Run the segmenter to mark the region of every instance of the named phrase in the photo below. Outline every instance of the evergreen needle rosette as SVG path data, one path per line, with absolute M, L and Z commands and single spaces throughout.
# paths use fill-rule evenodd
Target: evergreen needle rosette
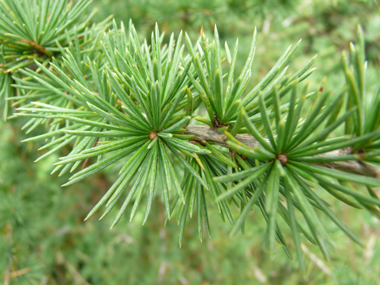
M 88 7 L 92 1 L 88 0 L 71 1 L 67 0 L 58 1 L 44 0 L 2 0 L 0 3 L 0 44 L 1 48 L 0 71 L 0 80 L 1 84 L 0 95 L 3 105 L 1 106 L 4 110 L 4 118 L 6 118 L 8 111 L 8 107 L 7 97 L 13 96 L 10 84 L 12 83 L 11 74 L 16 80 L 23 76 L 18 72 L 26 67 L 39 68 L 33 64 L 37 62 L 47 66 L 53 57 L 60 58 L 63 49 L 70 46 L 72 42 L 83 52 L 86 47 L 85 44 L 97 38 L 89 38 L 89 35 L 99 34 L 105 28 L 105 24 L 108 20 L 96 25 L 90 26 L 90 21 L 96 11 L 87 16 L 85 14 Z
M 91 88 L 103 94 L 108 94 L 108 87 L 103 74 L 106 62 L 105 58 L 101 56 L 101 50 L 100 39 L 104 36 L 95 29 L 93 29 L 83 37 L 84 42 L 79 41 L 77 38 L 65 49 L 61 48 L 62 56 L 58 59 L 53 57 L 46 67 L 42 63 L 34 62 L 38 68 L 37 72 L 28 68 L 21 69 L 19 72 L 23 77 L 13 76 L 15 83 L 11 85 L 21 94 L 14 96 L 8 97 L 8 101 L 13 100 L 12 106 L 16 107 L 21 106 L 14 115 L 8 118 L 19 117 L 32 117 L 25 124 L 22 129 L 29 133 L 42 124 L 50 125 L 52 131 L 56 131 L 62 121 L 53 118 L 47 113 L 45 114 L 41 111 L 37 114 L 29 116 L 29 111 L 36 112 L 36 108 L 40 108 L 45 104 L 62 108 L 78 108 L 85 103 L 77 99 L 70 87 L 74 78 Z M 95 85 L 94 77 L 100 76 L 102 84 Z
M 189 156 L 212 153 L 202 147 L 189 142 L 190 136 L 181 134 L 191 118 L 186 107 L 191 103 L 197 104 L 193 99 L 185 98 L 191 95 L 186 74 L 179 66 L 183 49 L 180 45 L 181 34 L 176 44 L 173 35 L 168 45 L 162 46 L 162 37 L 157 28 L 152 35 L 152 44 L 148 45 L 146 41 L 141 45 L 132 23 L 127 38 L 123 25 L 119 32 L 114 23 L 114 30 L 108 34 L 103 44 L 103 50 L 108 60 L 108 67 L 102 71 L 91 60 L 87 61 L 92 73 L 93 85 L 88 82 L 73 57 L 68 53 L 65 66 L 76 76 L 74 80 L 64 76 L 63 70 L 53 64 L 54 71 L 41 67 L 47 77 L 57 78 L 56 72 L 63 78 L 57 82 L 65 93 L 54 88 L 44 79 L 37 80 L 52 91 L 71 100 L 72 104 L 75 108 L 59 107 L 41 103 L 35 103 L 39 108 L 20 108 L 21 111 L 28 111 L 24 116 L 45 116 L 66 122 L 59 129 L 28 140 L 44 139 L 60 135 L 60 139 L 56 139 L 42 148 L 53 147 L 45 156 L 60 149 L 65 144 L 75 142 L 70 154 L 60 159 L 54 171 L 61 170 L 61 174 L 75 169 L 89 158 L 97 158 L 97 162 L 73 175 L 67 185 L 74 183 L 122 159 L 127 159 L 119 174 L 119 178 L 90 213 L 88 218 L 105 203 L 106 209 L 102 217 L 108 214 L 131 183 L 131 188 L 112 226 L 118 222 L 132 198 L 135 202 L 130 217 L 131 221 L 146 190 L 148 198 L 144 223 L 147 219 L 158 182 L 158 177 L 162 177 L 163 194 L 168 217 L 170 217 L 170 192 L 175 191 L 181 202 L 185 203 L 186 199 L 172 162 L 172 157 L 176 157 L 189 173 L 207 190 L 207 185 L 194 168 L 182 155 Z
M 340 201 L 355 208 L 365 209 L 379 218 L 380 199 L 367 195 L 352 186 L 380 187 L 380 179 L 345 172 L 335 169 L 327 169 L 333 162 L 335 167 L 339 169 L 339 163 L 361 159 L 360 155 L 352 154 L 343 155 L 340 150 L 380 136 L 380 131 L 376 131 L 367 136 L 363 136 L 352 139 L 344 135 L 328 139 L 330 134 L 355 113 L 356 107 L 338 117 L 330 124 L 329 118 L 333 114 L 344 94 L 337 96 L 331 104 L 325 106 L 326 99 L 331 96 L 329 91 L 323 91 L 326 87 L 322 87 L 308 116 L 302 120 L 302 111 L 305 101 L 305 93 L 301 94 L 301 99 L 297 105 L 297 88 L 293 87 L 287 115 L 280 113 L 280 99 L 276 90 L 273 94 L 274 110 L 274 123 L 270 120 L 266 112 L 267 108 L 263 96 L 259 95 L 259 107 L 264 128 L 264 136 L 252 123 L 243 108 L 239 114 L 250 134 L 260 145 L 252 148 L 246 146 L 226 132 L 229 139 L 228 146 L 247 159 L 243 160 L 240 156 L 236 155 L 242 170 L 225 176 L 214 178 L 219 182 L 225 182 L 232 181 L 236 185 L 218 197 L 221 200 L 238 195 L 246 205 L 234 226 L 232 232 L 236 232 L 241 226 L 254 205 L 258 206 L 267 222 L 267 248 L 272 249 L 275 239 L 290 253 L 276 221 L 280 215 L 292 230 L 293 238 L 300 266 L 304 270 L 303 258 L 300 240 L 300 233 L 314 244 L 318 245 L 326 258 L 328 258 L 328 244 L 326 232 L 315 210 L 321 211 L 348 235 L 355 243 L 362 244 L 358 238 L 333 212 L 325 201 L 319 197 L 318 192 L 325 190 Z M 308 226 L 309 231 L 305 230 L 298 221 L 297 212 L 302 215 Z M 380 152 L 374 151 L 367 156 L 378 156 Z M 324 123 L 324 129 L 317 128 Z M 286 208 L 282 205 L 286 202 Z
M 178 177 L 173 167 L 172 156 L 176 157 L 194 179 L 206 188 L 206 184 L 193 167 L 182 155 L 206 154 L 210 152 L 200 146 L 189 143 L 189 137 L 181 134 L 191 118 L 184 108 L 188 103 L 187 95 L 189 80 L 184 72 L 178 65 L 182 58 L 181 33 L 176 42 L 172 34 L 168 45 L 162 47 L 163 34 L 160 34 L 157 26 L 151 37 L 151 46 L 146 41 L 141 45 L 132 22 L 129 29 L 129 43 L 126 38 L 123 25 L 119 35 L 111 32 L 103 46 L 110 63 L 108 75 L 113 90 L 121 102 L 123 112 L 128 121 L 127 125 L 132 129 L 136 129 L 144 138 L 138 140 L 138 149 L 128 162 L 122 168 L 120 177 L 89 215 L 90 216 L 108 199 L 105 215 L 110 211 L 125 190 L 125 186 L 136 176 L 136 179 L 112 226 L 113 227 L 121 217 L 132 197 L 136 196 L 130 217 L 131 221 L 146 189 L 145 184 L 149 184 L 148 198 L 144 222 L 148 216 L 155 193 L 157 176 L 161 176 L 164 200 L 167 214 L 170 219 L 170 199 L 169 194 L 174 190 L 177 194 L 177 198 L 185 205 L 186 199 Z
M 292 57 L 301 41 L 294 46 L 289 46 L 272 68 L 256 86 L 247 93 L 246 90 L 251 78 L 251 68 L 254 58 L 256 47 L 256 41 L 257 31 L 254 32 L 249 54 L 243 69 L 235 80 L 235 75 L 236 63 L 238 52 L 238 40 L 237 40 L 232 53 L 226 41 L 224 51 L 226 57 L 222 58 L 222 50 L 219 38 L 219 34 L 216 25 L 214 31 L 214 38 L 212 42 L 206 37 L 202 28 L 201 36 L 196 45 L 193 45 L 188 35 L 186 35 L 186 41 L 187 47 L 191 56 L 194 68 L 194 72 L 188 72 L 189 77 L 205 106 L 208 114 L 209 119 L 194 117 L 203 123 L 216 128 L 221 132 L 232 127 L 236 123 L 236 119 L 242 106 L 246 110 L 250 118 L 260 122 L 260 116 L 258 106 L 258 96 L 261 92 L 267 105 L 269 111 L 273 104 L 272 95 L 274 91 L 274 86 L 277 86 L 280 98 L 282 98 L 292 88 L 292 84 L 297 84 L 307 78 L 315 69 L 310 69 L 316 58 L 315 56 L 302 68 L 293 74 L 288 76 L 287 71 L 288 67 L 286 65 Z M 235 130 L 240 131 L 239 126 L 236 126 Z M 286 104 L 280 108 L 282 109 L 286 108 Z M 226 74 L 222 69 L 227 68 Z
M 365 136 L 371 136 L 371 138 L 371 139 L 361 141 L 352 146 L 349 151 L 353 154 L 362 154 L 362 158 L 367 161 L 375 163 L 380 163 L 379 157 L 372 156 L 368 157 L 367 152 L 378 149 L 380 145 L 378 141 L 379 137 L 370 135 L 380 128 L 380 118 L 379 114 L 380 106 L 380 87 L 374 94 L 370 94 L 366 89 L 366 72 L 368 64 L 365 57 L 365 42 L 362 27 L 358 25 L 357 34 L 357 39 L 356 44 L 352 43 L 350 45 L 350 52 L 349 56 L 345 50 L 342 54 L 343 64 L 343 69 L 346 79 L 347 98 L 346 103 L 346 108 L 348 109 L 356 107 L 354 114 L 345 124 L 345 130 L 346 134 L 351 134 L 356 137 Z

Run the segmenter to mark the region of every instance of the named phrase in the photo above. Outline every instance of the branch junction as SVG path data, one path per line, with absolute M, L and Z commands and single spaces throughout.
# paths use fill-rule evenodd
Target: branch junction
M 339 161 L 327 163 L 320 163 L 320 165 L 327 167 L 332 168 L 351 173 L 358 174 L 370 177 L 374 177 L 380 179 L 380 168 L 359 160 L 353 160 L 349 161 Z M 225 135 L 217 132 L 216 130 L 212 128 L 207 126 L 193 125 L 188 125 L 186 128 L 185 134 L 194 135 L 193 140 L 198 141 L 202 143 L 209 142 L 228 148 L 227 140 Z M 255 146 L 260 146 L 260 143 L 253 137 L 249 135 L 245 134 L 239 134 L 234 137 L 243 144 L 251 148 Z M 329 156 L 346 155 L 346 152 L 343 150 L 337 150 L 329 152 L 317 156 Z

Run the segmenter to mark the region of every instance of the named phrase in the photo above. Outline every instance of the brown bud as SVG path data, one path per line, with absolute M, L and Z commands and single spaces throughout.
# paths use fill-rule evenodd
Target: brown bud
M 151 140 L 154 140 L 157 136 L 157 132 L 151 132 L 149 136 Z
M 277 156 L 277 158 L 283 166 L 284 165 L 288 162 L 288 159 L 286 155 L 285 154 L 281 154 Z

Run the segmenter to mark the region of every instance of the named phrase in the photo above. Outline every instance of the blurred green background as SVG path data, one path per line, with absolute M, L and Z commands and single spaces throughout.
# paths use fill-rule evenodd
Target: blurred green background
M 355 245 L 331 223 L 325 223 L 335 242 L 332 246 L 332 261 L 323 260 L 317 249 L 303 240 L 308 271 L 306 276 L 302 276 L 294 263 L 288 259 L 279 246 L 270 256 L 263 249 L 263 234 L 266 226 L 260 215 L 252 213 L 246 227 L 246 234 L 229 237 L 230 225 L 222 222 L 215 211 L 210 212 L 212 239 L 204 238 L 202 244 L 197 237 L 196 220 L 190 219 L 185 232 L 185 242 L 181 249 L 178 245 L 178 228 L 175 218 L 163 227 L 165 221 L 163 203 L 157 199 L 147 224 L 141 226 L 143 216 L 137 216 L 132 224 L 125 218 L 112 230 L 108 230 L 112 216 L 100 222 L 93 218 L 84 223 L 83 219 L 115 179 L 116 173 L 111 169 L 67 188 L 60 187 L 69 176 L 58 177 L 49 175 L 58 154 L 34 164 L 34 160 L 42 153 L 35 150 L 40 146 L 35 143 L 19 143 L 25 136 L 20 130 L 23 120 L 0 122 L 0 281 L 8 284 L 249 284 L 380 284 L 380 222 L 363 212 L 351 209 L 329 199 L 335 211 L 363 241 L 365 248 Z M 340 66 L 340 52 L 349 48 L 349 42 L 355 40 L 356 24 L 361 23 L 364 27 L 369 65 L 367 85 L 369 91 L 377 87 L 380 69 L 380 5 L 378 1 L 364 0 L 242 0 L 94 0 L 93 7 L 100 8 L 94 20 L 101 20 L 113 13 L 116 20 L 127 23 L 131 17 L 141 37 L 149 35 L 156 22 L 167 35 L 185 30 L 196 40 L 202 25 L 207 33 L 212 33 L 214 24 L 218 25 L 221 41 L 227 41 L 232 45 L 238 36 L 240 56 L 238 68 L 242 68 L 249 46 L 254 28 L 258 29 L 257 49 L 253 69 L 252 85 L 258 82 L 288 46 L 303 38 L 302 42 L 290 65 L 290 69 L 297 70 L 317 53 L 316 71 L 309 79 L 312 88 L 317 88 L 323 77 L 327 76 L 328 86 L 339 92 L 344 82 Z

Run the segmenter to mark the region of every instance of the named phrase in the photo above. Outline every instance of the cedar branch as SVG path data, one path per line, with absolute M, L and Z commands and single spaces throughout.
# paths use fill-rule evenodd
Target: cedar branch
M 320 165 L 327 167 L 332 168 L 351 173 L 358 174 L 370 177 L 374 177 L 380 179 L 380 168 L 358 160 L 354 160 L 350 161 L 338 161 L 330 163 L 321 163 Z M 185 134 L 194 135 L 193 140 L 198 141 L 202 143 L 209 142 L 217 144 L 224 147 L 228 148 L 226 137 L 224 134 L 219 133 L 214 129 L 207 126 L 189 125 L 184 132 Z M 245 134 L 239 134 L 234 137 L 245 145 L 249 147 L 260 146 L 259 142 L 253 137 L 249 135 Z M 344 155 L 345 152 L 341 150 L 336 150 L 338 151 L 333 151 L 323 154 L 323 156 L 329 156 Z

